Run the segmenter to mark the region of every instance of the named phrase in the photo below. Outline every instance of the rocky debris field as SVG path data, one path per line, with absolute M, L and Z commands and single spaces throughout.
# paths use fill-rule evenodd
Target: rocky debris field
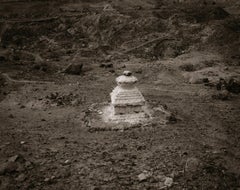
M 69 189 L 73 190 L 80 189 L 98 190 L 117 189 L 187 189 L 214 189 L 219 190 L 240 189 L 240 95 L 240 5 L 237 0 L 201 1 L 191 1 L 119 0 L 108 2 L 97 0 L 83 1 L 0 1 L 0 189 L 6 190 L 27 189 L 35 190 Z M 155 109 L 155 117 L 162 117 L 157 108 L 163 107 L 171 113 L 168 124 L 160 126 L 157 122 L 147 125 L 140 124 L 136 127 L 124 130 L 94 130 L 93 125 L 104 129 L 104 122 L 97 122 L 91 115 L 96 106 L 109 103 L 110 99 L 109 94 L 116 85 L 115 80 L 125 70 L 131 70 L 139 80 L 138 87 L 151 108 Z

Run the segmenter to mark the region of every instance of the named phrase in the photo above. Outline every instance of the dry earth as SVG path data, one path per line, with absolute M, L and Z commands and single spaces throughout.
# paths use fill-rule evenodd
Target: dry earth
M 60 2 L 20 1 L 0 1 L 0 8 L 0 162 L 0 189 L 7 190 L 25 189 L 47 190 L 54 189 L 65 190 L 88 189 L 92 190 L 103 189 L 196 189 L 213 190 L 240 189 L 240 72 L 240 5 L 238 1 L 205 1 L 178 3 L 170 1 L 125 1 L 113 1 L 109 4 L 102 1 L 89 1 Z M 131 70 L 139 80 L 138 86 L 148 103 L 154 107 L 162 105 L 174 115 L 168 125 L 150 125 L 124 130 L 93 130 L 88 116 L 95 105 L 111 101 L 109 94 L 116 85 L 114 80 L 125 70 Z

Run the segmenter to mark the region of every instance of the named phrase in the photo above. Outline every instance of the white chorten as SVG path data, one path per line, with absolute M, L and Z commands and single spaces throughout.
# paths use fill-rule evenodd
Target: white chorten
M 142 94 L 141 93 L 135 85 L 138 81 L 136 77 L 132 76 L 132 73 L 129 71 L 124 71 L 123 75 L 118 77 L 116 80 L 118 86 L 112 91 L 111 96 L 112 116 L 111 115 L 113 121 L 122 122 L 126 122 L 135 123 L 145 119 L 146 115 L 144 111 L 145 104 L 145 100 Z

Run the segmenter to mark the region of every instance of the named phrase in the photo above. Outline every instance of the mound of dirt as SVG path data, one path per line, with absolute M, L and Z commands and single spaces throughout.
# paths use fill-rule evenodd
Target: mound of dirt
M 225 10 L 221 7 L 209 6 L 205 6 L 199 5 L 201 6 L 194 6 L 193 4 L 193 6 L 186 10 L 190 16 L 191 15 L 193 16 L 196 21 L 201 23 L 202 22 L 208 22 L 212 20 L 222 20 L 228 17 L 230 14 Z

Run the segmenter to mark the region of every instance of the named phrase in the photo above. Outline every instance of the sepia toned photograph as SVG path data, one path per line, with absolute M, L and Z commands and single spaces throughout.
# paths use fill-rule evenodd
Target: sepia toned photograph
M 240 0 L 0 0 L 0 190 L 240 190 Z

